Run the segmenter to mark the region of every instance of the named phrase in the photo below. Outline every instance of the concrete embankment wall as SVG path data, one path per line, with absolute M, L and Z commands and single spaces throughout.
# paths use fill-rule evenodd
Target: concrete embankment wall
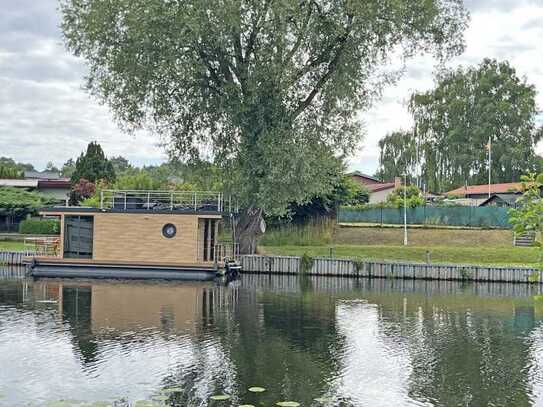
M 251 256 L 242 256 L 241 261 L 244 272 L 255 273 L 284 274 L 301 274 L 346 277 L 388 278 L 412 279 L 445 280 L 487 281 L 525 283 L 542 283 L 541 272 L 532 268 L 482 266 L 470 265 L 434 264 L 366 261 L 355 261 L 347 259 L 325 258 L 313 258 L 306 270 L 302 270 L 300 257 L 294 256 L 271 256 L 253 255 Z
M 301 258 L 296 256 L 276 256 L 246 255 L 241 257 L 242 270 L 248 273 L 296 275 L 303 274 L 319 276 L 411 279 L 434 280 L 484 281 L 499 282 L 530 283 L 543 283 L 542 274 L 539 270 L 531 268 L 479 266 L 473 265 L 432 264 L 366 261 L 355 261 L 348 259 L 326 258 L 314 258 L 306 266 L 306 270 L 302 270 Z M 0 265 L 22 265 L 23 258 L 34 254 L 30 252 L 0 252 Z

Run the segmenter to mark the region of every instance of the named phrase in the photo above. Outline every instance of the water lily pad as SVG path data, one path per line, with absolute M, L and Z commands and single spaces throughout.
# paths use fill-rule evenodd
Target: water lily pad
M 242 405 L 238 406 L 240 407 L 255 407 L 254 405 L 250 404 L 244 404 Z
M 315 401 L 322 404 L 329 404 L 334 402 L 335 400 L 333 398 L 327 397 L 322 397 L 318 398 L 315 398 L 314 401 Z
M 210 397 L 211 400 L 220 401 L 224 401 L 230 399 L 230 396 L 228 395 L 215 395 Z
M 265 392 L 266 390 L 266 389 L 262 387 L 258 387 L 254 386 L 256 387 L 251 387 L 248 389 L 250 392 L 257 393 Z
M 72 407 L 77 405 L 81 405 L 83 402 L 79 400 L 66 400 L 60 399 L 62 400 L 58 400 L 50 401 L 46 403 L 46 407 Z
M 169 397 L 164 395 L 154 395 L 151 397 L 153 400 L 164 401 L 168 400 Z
M 299 407 L 300 405 L 300 403 L 295 401 L 280 401 L 282 402 L 277 402 L 276 405 L 282 407 Z
M 165 393 L 178 393 L 183 392 L 183 389 L 180 387 L 169 387 L 171 388 L 166 388 L 162 389 L 162 392 Z
M 149 400 L 140 400 L 135 402 L 134 407 L 158 407 L 161 405 Z

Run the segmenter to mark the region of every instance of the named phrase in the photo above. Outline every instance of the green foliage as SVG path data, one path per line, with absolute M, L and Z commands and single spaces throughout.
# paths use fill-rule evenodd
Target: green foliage
M 494 182 L 512 182 L 528 171 L 536 171 L 541 165 L 541 159 L 537 157 L 534 150 L 543 133 L 542 129 L 537 129 L 535 121 L 537 110 L 535 99 L 536 88 L 517 76 L 515 69 L 507 62 L 486 59 L 478 66 L 441 71 L 438 76 L 435 88 L 427 92 L 412 94 L 409 107 L 415 123 L 415 128 L 407 132 L 397 132 L 387 136 L 380 143 L 380 175 L 390 177 L 405 171 L 411 176 L 415 176 L 415 170 L 420 168 L 421 175 L 430 190 L 438 192 L 448 190 L 466 184 L 484 184 L 488 181 L 487 147 L 490 136 L 492 140 L 492 178 Z
M 535 233 L 535 245 L 539 247 L 540 254 L 538 268 L 543 271 L 543 200 L 541 193 L 543 186 L 543 173 L 538 175 L 533 173 L 522 177 L 522 181 L 524 192 L 522 196 L 518 201 L 518 206 L 509 210 L 509 222 L 513 227 L 514 232 L 518 234 Z
M 38 209 L 47 205 L 51 204 L 55 201 L 37 192 L 30 192 L 23 189 L 10 187 L 0 187 L 0 214 L 5 214 L 21 216 L 27 214 L 36 213 Z
M 19 233 L 24 234 L 35 234 L 52 235 L 56 235 L 60 233 L 60 223 L 58 220 L 50 219 L 36 220 L 30 219 L 26 219 L 20 223 L 19 229 Z
M 272 224 L 277 223 L 282 224 L 285 220 L 297 224 L 303 224 L 316 218 L 333 217 L 338 207 L 342 205 L 361 205 L 368 202 L 369 198 L 369 191 L 358 183 L 348 176 L 342 176 L 334 187 L 333 191 L 327 194 L 320 194 L 312 198 L 309 202 L 302 204 L 290 204 L 287 216 L 277 217 L 268 217 L 268 221 Z
M 89 197 L 81 201 L 82 206 L 100 207 L 100 197 L 101 193 L 104 189 L 125 190 L 140 190 L 144 191 L 151 190 L 165 190 L 188 191 L 192 191 L 197 189 L 191 184 L 183 183 L 168 183 L 168 181 L 162 178 L 155 179 L 147 169 L 141 169 L 131 168 L 130 170 L 117 177 L 115 181 L 109 184 L 105 181 L 101 181 L 97 183 L 94 193 Z
M 388 134 L 379 141 L 378 145 L 380 150 L 379 163 L 379 168 L 376 175 L 379 179 L 386 181 L 391 180 L 403 174 L 415 174 L 417 165 L 419 161 L 416 141 L 411 131 L 398 131 Z
M 340 183 L 335 189 L 334 192 L 334 198 L 336 205 L 360 205 L 365 204 L 369 202 L 369 191 L 368 189 L 352 179 L 350 176 L 343 176 Z
M 301 256 L 300 261 L 300 272 L 301 274 L 305 274 L 311 271 L 311 267 L 312 268 L 314 263 L 314 259 L 306 253 L 305 253 Z
M 272 1 L 228 0 L 212 3 L 190 0 L 173 3 L 162 0 L 62 0 L 61 5 L 63 16 L 62 28 L 68 48 L 89 64 L 88 89 L 109 105 L 120 122 L 129 130 L 148 128 L 160 134 L 173 156 L 192 157 L 211 152 L 226 174 L 225 188 L 236 193 L 242 206 L 252 206 L 265 210 L 267 214 L 283 215 L 290 204 L 306 204 L 312 197 L 331 193 L 341 169 L 341 157 L 353 151 L 362 137 L 359 110 L 368 107 L 384 86 L 394 81 L 400 75 L 384 68 L 392 54 L 408 57 L 421 50 L 432 52 L 441 59 L 459 53 L 463 48 L 462 33 L 467 23 L 467 14 L 460 0 L 429 0 L 415 5 L 412 0 L 390 1 L 384 7 L 381 0 L 336 2 L 325 0 L 321 2 L 292 0 Z
M 5 157 L 0 157 L 0 167 L 3 167 L 14 168 L 21 173 L 25 171 L 34 171 L 35 169 L 33 165 L 29 163 L 19 163 L 12 159 L 13 158 Z
M 76 183 L 82 178 L 94 183 L 100 180 L 113 181 L 115 178 L 115 172 L 112 164 L 106 157 L 100 145 L 96 142 L 92 142 L 88 144 L 86 152 L 80 155 L 75 164 L 75 169 L 71 177 L 72 183 Z
M 174 160 L 155 166 L 147 166 L 140 169 L 131 167 L 119 175 L 137 175 L 142 172 L 148 175 L 162 189 L 177 188 L 186 189 L 188 184 L 192 186 L 190 189 L 205 191 L 218 191 L 223 189 L 223 181 L 224 171 L 218 166 L 208 161 L 197 159 L 192 159 L 187 162 L 182 162 Z
M 76 166 L 75 161 L 71 158 L 65 162 L 62 167 L 60 171 L 60 172 L 62 176 L 67 178 L 71 178 L 75 171 Z
M 160 180 L 158 180 L 152 177 L 146 172 L 142 170 L 137 170 L 131 174 L 127 174 L 119 176 L 111 185 L 111 189 L 132 190 L 154 190 L 165 189 L 167 188 L 167 184 Z
M 528 277 L 528 282 L 531 284 L 535 284 L 540 282 L 541 281 L 540 276 L 541 272 L 537 271 L 535 271 L 531 273 L 530 274 Z
M 541 245 L 541 234 L 543 230 L 543 199 L 541 196 L 541 191 L 543 187 L 543 174 L 537 175 L 533 173 L 522 177 L 524 193 L 518 201 L 518 206 L 509 210 L 509 221 L 512 226 L 515 233 L 522 234 L 529 232 L 535 232 L 537 242 Z
M 19 179 L 23 178 L 23 172 L 17 168 L 12 166 L 4 165 L 0 164 L 0 179 Z
M 469 270 L 464 268 L 460 268 L 458 271 L 459 274 L 461 279 L 464 280 L 471 280 L 473 276 L 472 277 L 472 272 Z
M 412 208 L 424 205 L 425 201 L 420 191 L 417 187 L 413 185 L 407 186 L 402 186 L 394 190 L 387 198 L 387 203 L 393 207 L 399 208 L 403 208 L 407 202 L 407 206 Z
M 360 274 L 363 270 L 365 262 L 362 260 L 353 259 L 352 262 L 355 274 Z
M 118 155 L 120 156 L 110 158 L 109 160 L 111 163 L 113 167 L 115 174 L 118 175 L 128 171 L 133 168 L 127 159 L 122 156 Z

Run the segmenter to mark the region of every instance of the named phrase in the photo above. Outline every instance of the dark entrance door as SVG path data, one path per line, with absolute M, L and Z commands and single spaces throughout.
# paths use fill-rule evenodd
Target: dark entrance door
M 64 221 L 64 258 L 92 258 L 93 244 L 93 216 L 65 216 Z

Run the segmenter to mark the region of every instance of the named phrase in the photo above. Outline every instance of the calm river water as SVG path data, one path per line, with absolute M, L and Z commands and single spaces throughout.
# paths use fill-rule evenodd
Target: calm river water
M 0 269 L 0 406 L 154 406 L 237 406 L 245 404 L 270 407 L 279 401 L 297 401 L 303 406 L 522 406 L 543 405 L 543 301 L 537 286 L 388 280 L 366 280 L 244 275 L 241 280 L 227 287 L 211 283 L 196 283 L 23 279 L 16 269 Z M 266 392 L 254 393 L 247 390 L 252 386 L 264 387 Z M 210 400 L 210 396 L 229 395 L 228 401 Z

